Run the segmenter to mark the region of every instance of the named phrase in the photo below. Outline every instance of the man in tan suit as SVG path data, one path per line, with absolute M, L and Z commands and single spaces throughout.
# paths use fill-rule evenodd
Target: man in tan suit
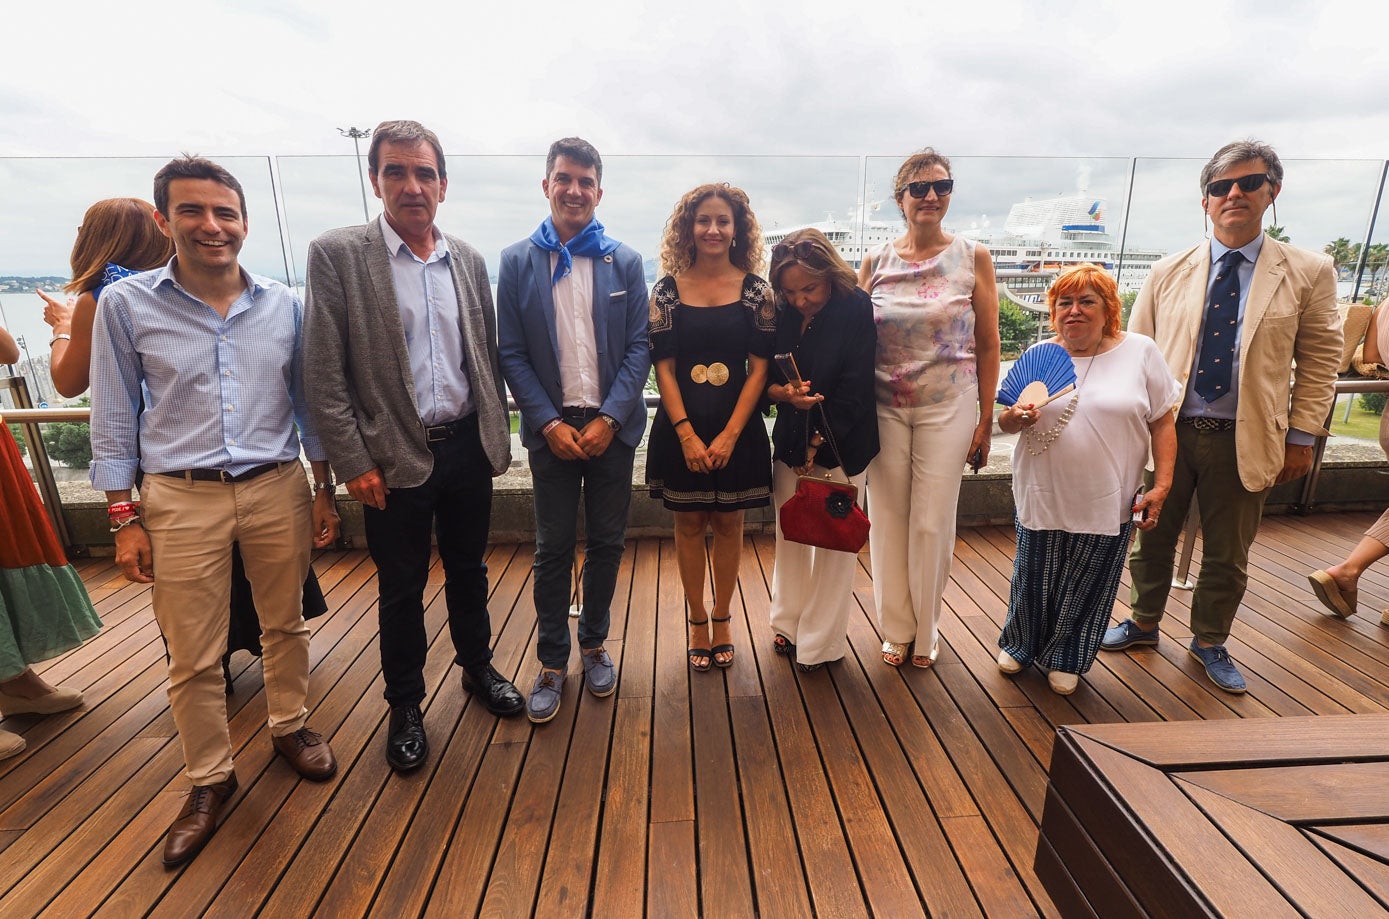
M 1217 151 L 1201 172 L 1202 205 L 1213 226 L 1212 238 L 1157 263 L 1135 304 L 1128 329 L 1155 338 L 1173 373 L 1187 388 L 1178 409 L 1178 455 L 1173 486 L 1156 529 L 1141 533 L 1130 556 L 1133 617 L 1107 631 L 1101 649 L 1115 651 L 1138 645 L 1156 645 L 1170 587 L 1175 549 L 1193 496 L 1197 499 L 1204 537 L 1203 563 L 1192 601 L 1190 651 L 1218 687 L 1233 694 L 1245 692 L 1245 680 L 1223 647 L 1247 585 L 1247 559 L 1270 487 L 1302 476 L 1310 469 L 1315 436 L 1324 435 L 1343 343 L 1330 257 L 1288 246 L 1263 234 L 1263 217 L 1281 190 L 1284 169 L 1271 147 L 1253 140 L 1228 144 Z

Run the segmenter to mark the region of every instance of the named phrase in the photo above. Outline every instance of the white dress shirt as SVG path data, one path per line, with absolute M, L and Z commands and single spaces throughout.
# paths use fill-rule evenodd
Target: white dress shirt
M 552 286 L 555 309 L 556 333 L 563 403 L 564 407 L 598 408 L 603 404 L 593 314 L 593 271 L 592 258 L 574 256 L 570 273 Z M 558 253 L 550 253 L 550 267 L 552 275 L 558 259 Z
M 450 263 L 448 246 L 438 228 L 432 228 L 436 247 L 427 260 L 419 259 L 382 215 L 380 223 L 389 257 L 396 299 L 405 335 L 417 405 L 421 419 L 427 425 L 442 424 L 456 420 L 474 411 L 457 299 Z

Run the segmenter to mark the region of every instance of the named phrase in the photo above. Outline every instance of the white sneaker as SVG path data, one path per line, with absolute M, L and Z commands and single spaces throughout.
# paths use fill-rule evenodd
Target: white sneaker
M 1060 671 L 1051 671 L 1048 675 L 1048 682 L 1052 691 L 1060 695 L 1070 695 L 1078 688 L 1079 675 Z
M 1023 664 L 1013 657 L 1005 650 L 1001 650 L 998 655 L 997 662 L 1000 672 L 1006 675 L 1010 675 L 1018 673 L 1023 669 Z

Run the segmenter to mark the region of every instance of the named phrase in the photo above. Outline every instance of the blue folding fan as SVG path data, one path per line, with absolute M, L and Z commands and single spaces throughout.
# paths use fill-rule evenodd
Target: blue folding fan
M 1022 403 L 1030 403 L 1038 407 L 1072 390 L 1077 382 L 1073 359 L 1062 345 L 1045 341 L 1025 351 L 1008 372 L 999 390 L 997 402 L 1006 406 Z

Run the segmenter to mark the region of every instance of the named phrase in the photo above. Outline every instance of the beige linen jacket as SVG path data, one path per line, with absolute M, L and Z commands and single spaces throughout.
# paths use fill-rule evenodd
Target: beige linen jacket
M 1289 427 L 1316 434 L 1327 434 L 1324 426 L 1334 400 L 1334 385 L 1342 352 L 1342 325 L 1336 306 L 1335 277 L 1330 257 L 1266 238 L 1256 263 L 1245 308 L 1240 344 L 1238 404 L 1235 430 L 1238 471 L 1244 487 L 1253 493 L 1271 487 L 1285 462 L 1285 440 Z M 1187 388 L 1203 318 L 1210 266 L 1210 243 L 1204 240 L 1196 246 L 1158 261 L 1138 296 L 1129 321 L 1129 329 L 1153 337 L 1174 376 Z

